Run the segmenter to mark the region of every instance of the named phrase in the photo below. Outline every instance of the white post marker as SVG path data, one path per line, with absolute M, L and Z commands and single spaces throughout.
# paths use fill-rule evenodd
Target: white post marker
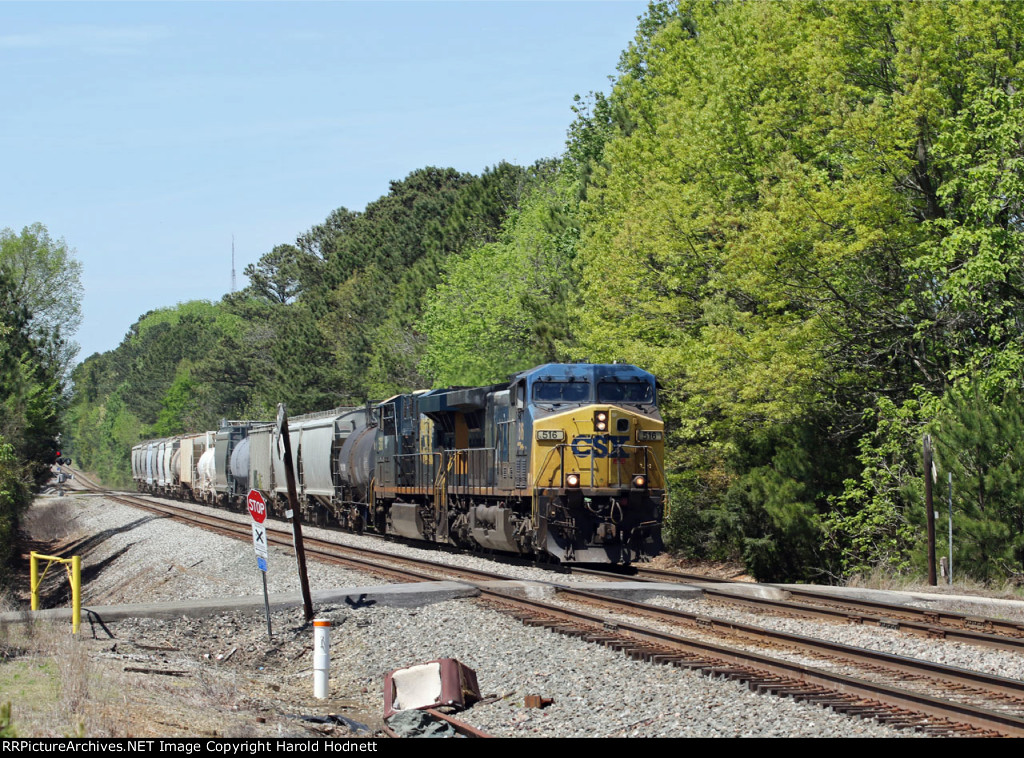
M 258 490 L 253 489 L 247 495 L 247 508 L 253 520 L 252 527 L 253 540 L 257 561 L 257 565 L 262 577 L 268 633 L 268 637 L 272 637 L 269 603 L 266 578 L 266 573 L 268 569 L 268 546 L 265 523 L 267 511 L 266 505 L 262 495 Z
M 330 632 L 331 622 L 326 619 L 314 619 L 313 623 L 314 629 L 314 658 L 313 662 L 314 678 L 314 697 L 321 699 L 327 698 L 329 689 L 330 659 L 329 649 L 330 645 Z

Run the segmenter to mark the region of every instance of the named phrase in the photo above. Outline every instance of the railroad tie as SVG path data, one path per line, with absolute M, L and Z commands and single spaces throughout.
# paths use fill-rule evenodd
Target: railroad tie
M 651 657 L 650 662 L 661 665 L 673 665 L 678 661 L 682 661 L 678 656 L 671 653 L 657 653 Z

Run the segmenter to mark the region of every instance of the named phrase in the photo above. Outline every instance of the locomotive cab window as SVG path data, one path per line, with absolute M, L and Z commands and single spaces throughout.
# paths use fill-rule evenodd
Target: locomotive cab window
M 395 414 L 395 408 L 394 404 L 388 403 L 380 407 L 380 427 L 383 434 L 387 436 L 395 436 L 397 432 L 397 428 Z
M 650 383 L 643 381 L 603 381 L 598 384 L 598 402 L 617 403 L 645 403 L 650 404 L 654 402 L 654 388 Z
M 543 402 L 584 402 L 590 400 L 590 384 L 585 381 L 568 382 L 564 381 L 538 381 L 533 386 L 533 400 Z

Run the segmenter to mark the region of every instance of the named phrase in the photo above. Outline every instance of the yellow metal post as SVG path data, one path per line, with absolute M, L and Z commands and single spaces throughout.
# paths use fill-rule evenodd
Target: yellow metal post
M 38 589 L 39 585 L 38 570 L 37 555 L 34 551 L 30 553 L 30 568 L 31 610 L 34 611 L 38 610 Z
M 71 585 L 72 593 L 73 633 L 77 634 L 80 626 L 81 606 L 81 561 L 80 556 L 73 556 L 69 559 L 44 555 L 31 551 L 30 557 L 31 609 L 34 611 L 38 610 L 39 602 L 39 587 L 51 564 L 56 562 L 64 565 Z M 40 558 L 49 562 L 40 577 L 37 562 Z
M 80 556 L 76 555 L 71 558 L 72 611 L 73 634 L 78 634 L 80 626 L 81 616 L 81 561 Z

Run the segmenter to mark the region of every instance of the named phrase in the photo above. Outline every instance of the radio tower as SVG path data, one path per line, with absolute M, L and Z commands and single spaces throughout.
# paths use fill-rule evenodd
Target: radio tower
M 231 285 L 231 292 L 234 293 L 236 288 L 235 256 L 234 235 L 232 235 L 232 248 Z

